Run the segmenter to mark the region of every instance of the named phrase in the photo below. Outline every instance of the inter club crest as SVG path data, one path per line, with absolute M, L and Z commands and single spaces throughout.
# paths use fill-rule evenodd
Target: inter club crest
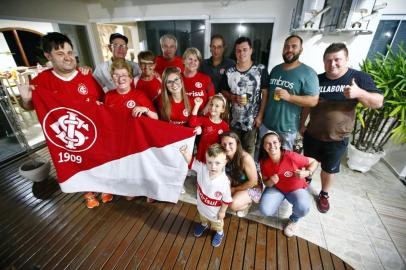
M 129 100 L 126 105 L 128 107 L 126 108 L 132 109 L 136 106 L 136 102 L 133 100 Z
M 69 108 L 59 107 L 48 112 L 43 121 L 44 134 L 50 142 L 56 146 L 72 152 L 80 152 L 85 151 L 91 147 L 95 143 L 97 136 L 97 130 L 95 124 L 90 118 L 78 111 Z
M 200 82 L 196 82 L 195 85 L 196 88 L 201 88 L 202 87 L 202 83 Z
M 86 95 L 88 94 L 88 90 L 85 84 L 81 83 L 78 85 L 78 92 L 82 95 Z
M 288 177 L 292 177 L 293 176 L 293 172 L 289 171 L 285 171 L 287 172 L 284 172 L 284 176 L 288 178 Z

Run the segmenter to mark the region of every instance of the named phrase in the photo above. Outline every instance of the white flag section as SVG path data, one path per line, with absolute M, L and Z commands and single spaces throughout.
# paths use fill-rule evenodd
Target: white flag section
M 182 145 L 188 145 L 188 149 L 193 149 L 194 137 L 190 138 L 170 144 L 160 148 L 153 147 L 141 152 L 124 157 L 87 170 L 78 172 L 60 185 L 62 192 L 82 192 L 92 191 L 109 193 L 117 195 L 130 196 L 146 196 L 161 201 L 166 201 L 175 203 L 178 201 L 188 169 L 187 164 L 179 150 Z M 114 180 L 111 179 L 111 175 L 114 175 Z

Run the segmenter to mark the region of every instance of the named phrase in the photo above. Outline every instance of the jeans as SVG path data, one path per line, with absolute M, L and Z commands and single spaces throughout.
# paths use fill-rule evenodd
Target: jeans
M 241 142 L 242 148 L 252 156 L 254 156 L 255 146 L 256 141 L 257 137 L 257 130 L 256 128 L 252 128 L 254 129 L 248 131 L 244 131 L 239 129 L 236 129 L 231 127 L 231 130 L 236 133 L 239 137 Z
M 287 198 L 287 201 L 293 205 L 292 212 L 291 216 L 289 218 L 291 221 L 296 222 L 303 217 L 309 212 L 310 208 L 310 202 L 309 195 L 306 189 L 298 189 L 294 191 L 285 194 L 280 191 L 274 187 L 267 187 L 263 193 L 260 201 L 259 208 L 262 214 L 266 216 L 274 216 L 283 200 Z

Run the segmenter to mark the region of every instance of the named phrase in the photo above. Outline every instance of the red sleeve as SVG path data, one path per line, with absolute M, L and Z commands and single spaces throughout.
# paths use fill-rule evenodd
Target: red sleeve
M 89 74 L 85 75 L 88 79 L 93 85 L 94 88 L 96 92 L 96 100 L 101 101 L 103 101 L 104 100 L 105 92 L 104 92 L 102 87 L 99 84 L 94 78 L 92 74 Z
M 292 160 L 297 166 L 299 168 L 305 167 L 309 165 L 309 158 L 307 157 L 292 151 L 293 152 L 289 152 L 289 154 Z
M 138 101 L 140 104 L 141 105 L 148 108 L 151 111 L 156 113 L 157 112 L 155 107 L 152 102 L 143 92 L 139 90 L 135 90 L 138 94 Z
M 108 106 L 110 101 L 110 97 L 112 92 L 115 91 L 115 90 L 111 91 L 110 91 L 105 94 L 103 102 L 106 106 Z
M 267 161 L 267 159 L 265 160 L 260 160 L 260 167 L 263 180 L 264 179 L 269 178 L 270 176 L 270 174 L 269 169 L 267 163 L 269 163 L 265 161 Z

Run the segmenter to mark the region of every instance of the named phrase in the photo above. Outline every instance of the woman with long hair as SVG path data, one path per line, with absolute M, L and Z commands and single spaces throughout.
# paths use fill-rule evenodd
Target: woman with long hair
M 233 202 L 230 206 L 231 210 L 236 211 L 238 216 L 241 217 L 245 216 L 248 212 L 252 202 L 259 203 L 262 191 L 262 184 L 260 183 L 254 160 L 252 156 L 242 149 L 240 138 L 235 132 L 229 131 L 220 135 L 220 141 L 226 152 L 227 158 L 228 160 L 226 168 L 226 172 L 230 179 L 231 183 L 231 190 L 233 198 Z

